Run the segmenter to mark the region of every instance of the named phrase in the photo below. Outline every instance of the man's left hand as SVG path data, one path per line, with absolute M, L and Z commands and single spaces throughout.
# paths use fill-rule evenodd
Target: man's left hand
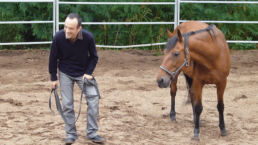
M 90 75 L 84 74 L 82 78 L 82 80 L 83 82 L 86 77 L 88 79 L 91 80 L 94 78 Z

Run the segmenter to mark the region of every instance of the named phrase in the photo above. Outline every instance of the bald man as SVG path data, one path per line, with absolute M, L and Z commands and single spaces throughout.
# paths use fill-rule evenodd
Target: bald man
M 99 108 L 99 96 L 97 96 L 97 92 L 94 86 L 90 85 L 83 86 L 83 82 L 85 78 L 92 80 L 92 74 L 95 68 L 98 61 L 98 57 L 96 49 L 94 37 L 93 37 L 92 33 L 82 28 L 81 24 L 82 18 L 78 14 L 72 13 L 67 16 L 65 22 L 64 29 L 56 33 L 53 40 L 50 53 L 49 62 L 49 72 L 51 76 L 51 88 L 55 90 L 55 86 L 60 84 L 61 94 L 62 99 L 63 111 L 65 117 L 68 123 L 65 123 L 66 138 L 65 143 L 68 145 L 74 143 L 78 136 L 76 129 L 75 123 L 72 123 L 75 121 L 74 104 L 74 100 L 73 93 L 74 83 L 76 82 L 83 91 L 85 95 L 88 106 L 87 111 L 87 116 L 86 139 L 95 142 L 104 142 L 105 138 L 100 137 L 97 133 L 98 129 L 97 120 Z M 59 70 L 59 82 L 58 84 L 57 71 L 57 67 Z

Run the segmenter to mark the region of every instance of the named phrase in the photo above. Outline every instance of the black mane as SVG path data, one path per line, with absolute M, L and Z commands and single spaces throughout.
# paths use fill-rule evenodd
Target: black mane
M 176 35 L 174 36 L 168 40 L 168 41 L 165 46 L 165 50 L 168 51 L 169 51 L 174 48 L 174 47 L 176 44 L 178 40 L 178 36 Z
M 207 31 L 210 35 L 214 43 L 214 40 L 212 34 L 212 33 L 215 34 L 214 29 L 213 31 L 213 27 L 216 25 L 212 24 L 210 25 L 206 28 L 201 30 L 196 31 L 192 31 L 187 33 L 182 34 L 182 37 L 186 38 L 184 39 L 188 38 L 188 40 L 190 35 L 191 37 L 191 35 Z M 174 47 L 176 44 L 178 40 L 178 36 L 176 35 L 174 36 L 168 40 L 168 41 L 165 46 L 165 50 L 168 51 L 169 51 L 174 48 Z M 185 47 L 187 46 L 189 42 L 185 41 Z M 214 38 L 216 39 L 215 36 L 214 34 Z

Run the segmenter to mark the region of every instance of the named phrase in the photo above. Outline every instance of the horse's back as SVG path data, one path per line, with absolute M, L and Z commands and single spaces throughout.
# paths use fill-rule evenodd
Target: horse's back
M 189 21 L 182 23 L 179 25 L 178 26 L 173 32 L 172 34 L 173 36 L 177 34 L 177 29 L 178 29 L 183 33 L 187 33 L 191 31 L 196 31 L 207 28 L 209 25 L 205 23 L 196 21 Z

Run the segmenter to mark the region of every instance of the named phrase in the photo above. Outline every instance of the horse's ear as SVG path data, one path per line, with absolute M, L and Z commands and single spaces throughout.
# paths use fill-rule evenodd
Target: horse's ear
M 177 30 L 177 34 L 179 43 L 180 42 L 182 42 L 183 38 L 180 30 L 178 28 Z
M 167 29 L 166 28 L 167 34 L 168 39 L 173 37 L 172 33 Z

